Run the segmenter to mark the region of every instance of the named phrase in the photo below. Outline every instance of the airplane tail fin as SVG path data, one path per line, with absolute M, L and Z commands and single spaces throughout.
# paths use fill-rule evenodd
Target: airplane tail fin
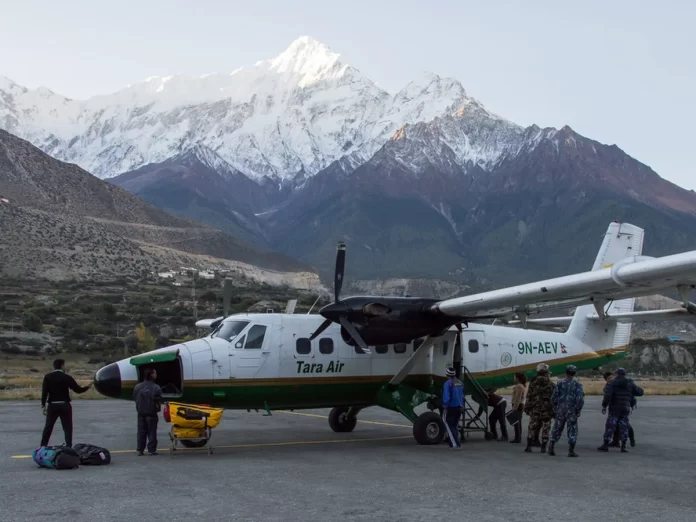
M 579 339 L 585 344 L 597 350 L 624 348 L 628 346 L 630 339 L 631 323 L 624 323 L 590 320 L 589 316 L 595 314 L 604 315 L 633 312 L 635 299 L 631 298 L 607 303 L 596 303 L 577 307 L 567 333 Z M 623 259 L 641 255 L 643 246 L 644 230 L 636 226 L 626 223 L 611 222 L 606 232 L 592 269 L 593 271 L 609 267 Z

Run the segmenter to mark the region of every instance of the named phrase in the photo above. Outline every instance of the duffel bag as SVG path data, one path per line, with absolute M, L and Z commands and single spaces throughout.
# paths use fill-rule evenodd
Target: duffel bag
M 108 465 L 111 461 L 111 456 L 109 450 L 101 447 L 89 444 L 80 443 L 73 446 L 75 450 L 78 454 L 80 459 L 80 463 L 84 465 Z
M 42 468 L 61 469 L 70 469 L 79 468 L 80 460 L 78 453 L 74 449 L 63 446 L 43 446 L 34 450 L 32 454 L 32 458 L 35 463 Z

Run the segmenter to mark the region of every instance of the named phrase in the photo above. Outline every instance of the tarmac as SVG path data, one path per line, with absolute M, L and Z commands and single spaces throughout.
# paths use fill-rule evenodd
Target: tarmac
M 213 431 L 214 454 L 201 450 L 185 450 L 169 456 L 168 424 L 160 417 L 158 434 L 160 455 L 139 457 L 134 452 L 136 419 L 132 402 L 79 400 L 73 403 L 75 428 L 74 443 L 84 442 L 107 447 L 112 453 L 111 465 L 70 470 L 41 470 L 30 460 L 31 451 L 38 445 L 44 420 L 38 402 L 0 402 L 0 522 L 69 520 L 73 522 L 92 521 L 195 520 L 367 520 L 374 521 L 441 520 L 454 516 L 463 520 L 498 521 L 554 519 L 568 521 L 693 521 L 696 502 L 693 490 L 696 466 L 694 409 L 696 397 L 643 397 L 631 418 L 638 444 L 623 455 L 614 447 L 607 453 L 598 452 L 604 423 L 599 397 L 587 397 L 579 427 L 578 459 L 568 458 L 565 434 L 557 446 L 557 456 L 524 452 L 524 445 L 484 440 L 482 433 L 471 433 L 460 452 L 449 451 L 447 445 L 417 446 L 409 423 L 402 416 L 377 407 L 362 411 L 354 433 L 333 433 L 328 426 L 327 410 L 277 412 L 265 417 L 262 412 L 226 411 L 220 426 Z M 50 443 L 61 444 L 64 436 L 58 421 Z

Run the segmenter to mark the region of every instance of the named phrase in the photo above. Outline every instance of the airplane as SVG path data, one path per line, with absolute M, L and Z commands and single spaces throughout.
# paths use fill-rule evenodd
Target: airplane
M 696 319 L 696 305 L 688 299 L 696 284 L 696 250 L 657 258 L 642 256 L 644 230 L 633 224 L 610 222 L 591 271 L 466 296 L 440 300 L 414 297 L 340 296 L 345 266 L 345 243 L 338 243 L 334 284 L 334 301 L 320 309 L 318 314 L 270 313 L 240 313 L 228 315 L 231 286 L 224 285 L 224 316 L 200 321 L 196 325 L 211 329 L 204 337 L 127 358 L 101 368 L 95 375 L 94 388 L 105 397 L 132 400 L 133 387 L 142 380 L 145 367 L 155 367 L 165 400 L 215 406 L 235 410 L 294 410 L 331 407 L 327 420 L 334 432 L 352 432 L 360 410 L 376 405 L 402 414 L 413 423 L 413 436 L 418 444 L 440 444 L 445 436 L 445 425 L 433 406 L 441 396 L 446 367 L 453 367 L 465 382 L 465 393 L 487 410 L 486 389 L 510 386 L 517 371 L 533 376 L 539 363 L 547 362 L 552 373 L 564 373 L 566 365 L 573 364 L 580 370 L 593 369 L 626 356 L 633 322 Z M 681 308 L 651 311 L 634 311 L 635 298 L 677 288 L 682 299 Z M 545 311 L 576 307 L 573 316 L 552 318 L 529 318 Z M 566 332 L 531 330 L 534 323 L 567 325 Z M 518 323 L 523 327 L 475 322 L 490 319 Z M 205 441 L 181 441 L 190 448 L 205 445 Z M 415 409 L 426 403 L 427 411 L 417 415 Z

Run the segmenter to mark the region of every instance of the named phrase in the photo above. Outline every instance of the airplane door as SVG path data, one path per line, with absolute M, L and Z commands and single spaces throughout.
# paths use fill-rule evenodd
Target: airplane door
M 258 323 L 252 323 L 229 345 L 230 373 L 231 378 L 240 379 L 253 378 L 259 371 L 271 354 L 271 330 L 270 325 Z
M 482 372 L 486 371 L 486 361 L 488 346 L 486 339 L 485 332 L 481 330 L 472 330 L 464 329 L 461 335 L 462 343 L 462 355 L 463 363 L 470 372 Z

